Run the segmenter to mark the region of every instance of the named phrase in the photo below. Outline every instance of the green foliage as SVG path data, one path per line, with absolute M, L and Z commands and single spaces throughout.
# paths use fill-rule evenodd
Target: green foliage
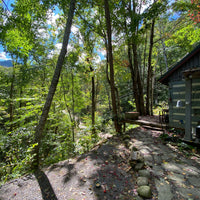
M 5 130 L 1 130 L 0 139 L 0 161 L 1 159 L 0 166 L 0 173 L 1 179 L 0 181 L 5 181 L 11 178 L 16 178 L 21 175 L 30 171 L 30 166 L 33 157 L 32 150 L 36 144 L 33 144 L 33 139 L 32 134 L 33 130 L 34 129 L 29 127 L 29 129 L 25 128 L 19 128 L 16 130 L 12 132 L 5 134 Z

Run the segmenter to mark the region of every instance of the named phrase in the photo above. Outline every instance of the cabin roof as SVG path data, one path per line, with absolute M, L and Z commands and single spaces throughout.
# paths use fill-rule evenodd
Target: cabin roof
M 174 65 L 163 75 L 157 80 L 163 84 L 168 85 L 168 80 L 169 82 L 168 78 L 178 69 L 181 68 L 182 65 L 186 62 L 197 53 L 200 51 L 200 44 L 195 48 L 191 51 L 191 52 L 187 54 L 178 62 Z

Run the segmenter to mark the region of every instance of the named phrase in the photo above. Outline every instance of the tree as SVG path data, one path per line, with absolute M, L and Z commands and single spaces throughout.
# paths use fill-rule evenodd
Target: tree
M 70 5 L 67 22 L 66 24 L 65 31 L 63 39 L 62 48 L 59 56 L 57 61 L 56 68 L 54 72 L 54 75 L 52 79 L 51 85 L 49 89 L 49 90 L 45 104 L 43 108 L 42 114 L 40 118 L 39 123 L 36 128 L 35 133 L 35 143 L 37 143 L 34 150 L 35 156 L 34 163 L 33 161 L 33 166 L 34 168 L 38 168 L 39 164 L 39 153 L 42 136 L 43 130 L 45 126 L 46 121 L 48 116 L 49 111 L 56 89 L 59 79 L 62 68 L 64 62 L 65 56 L 67 52 L 67 48 L 69 39 L 71 27 L 75 9 L 75 0 L 71 0 Z
M 113 62 L 112 45 L 112 36 L 111 27 L 110 16 L 109 5 L 108 0 L 104 0 L 104 4 L 106 23 L 107 28 L 108 46 L 108 55 L 109 59 L 110 73 L 110 81 L 111 93 L 112 103 L 113 115 L 115 128 L 116 132 L 120 133 L 121 131 L 121 127 L 119 121 L 117 107 L 116 100 L 115 89 L 114 72 Z

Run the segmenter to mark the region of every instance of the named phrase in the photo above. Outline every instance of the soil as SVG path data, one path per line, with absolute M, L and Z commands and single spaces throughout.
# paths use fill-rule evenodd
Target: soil
M 11 181 L 0 187 L 0 200 L 6 200 L 10 199 L 19 200 L 95 200 L 116 200 L 114 199 L 127 200 L 139 199 L 137 192 L 137 187 L 136 180 L 138 176 L 138 173 L 132 169 L 129 163 L 130 150 L 125 145 L 120 135 L 109 135 L 111 134 L 103 135 L 102 133 L 103 141 L 98 144 L 89 152 L 72 159 L 60 162 L 44 169 L 41 169 L 34 173 Z M 139 141 L 137 137 L 136 137 L 139 132 L 145 136 L 147 130 L 141 127 L 130 130 L 127 132 L 133 141 Z M 153 145 L 156 146 L 162 142 L 158 136 L 163 132 L 159 131 L 148 131 L 148 134 L 150 134 L 154 141 Z M 153 179 L 151 179 L 150 183 L 152 191 L 152 199 L 158 199 L 158 193 Z M 158 123 L 158 117 L 145 117 L 146 120 L 150 120 Z M 143 168 L 147 168 L 150 166 L 146 166 Z
M 57 163 L 46 169 L 40 170 L 33 174 L 9 182 L 2 187 L 0 191 L 1 193 L 0 198 L 1 200 L 12 199 L 22 200 L 23 199 L 31 200 L 48 199 L 72 200 L 95 199 L 119 199 L 123 198 L 129 200 L 134 196 L 134 187 L 135 177 L 133 172 L 130 172 L 130 167 L 128 163 L 129 151 L 122 143 L 120 137 L 114 136 L 107 141 L 97 145 L 94 149 L 87 153 L 77 157 L 77 158 Z

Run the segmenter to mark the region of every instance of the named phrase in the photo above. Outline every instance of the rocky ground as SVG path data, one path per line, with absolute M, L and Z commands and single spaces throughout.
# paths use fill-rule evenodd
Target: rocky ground
M 145 199 L 174 200 L 196 200 L 200 199 L 200 158 L 198 156 L 187 157 L 172 145 L 167 144 L 163 144 L 159 136 L 163 132 L 141 128 L 137 128 L 128 131 L 124 136 L 111 136 L 106 140 L 98 145 L 91 151 L 76 158 L 58 163 L 46 169 L 39 170 L 34 174 L 23 177 L 19 179 L 13 180 L 7 183 L 0 188 L 0 200 L 14 199 L 17 200 L 78 200 L 111 200 L 118 199 L 122 200 Z

